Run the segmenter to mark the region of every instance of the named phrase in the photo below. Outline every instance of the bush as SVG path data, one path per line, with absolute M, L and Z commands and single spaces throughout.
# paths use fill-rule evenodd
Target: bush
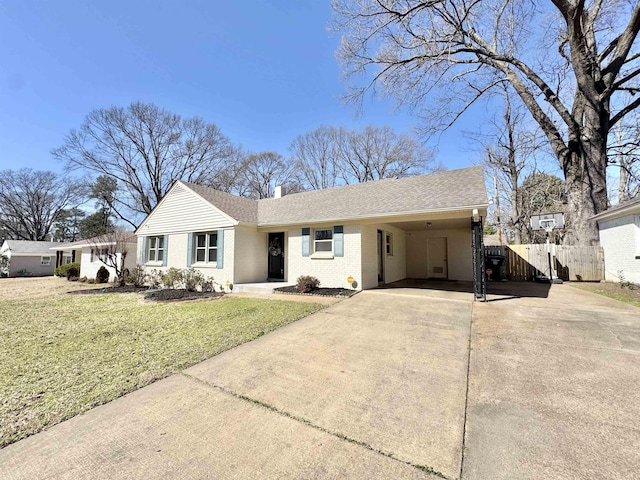
M 67 280 L 74 281 L 78 280 L 79 274 L 79 267 L 74 266 L 72 266 L 76 264 L 69 264 L 67 265 L 72 265 L 66 271 L 66 276 Z
M 58 267 L 54 270 L 54 274 L 55 276 L 64 277 L 68 277 L 67 273 L 69 268 L 75 268 L 79 273 L 80 267 L 80 263 L 76 262 L 67 264 Z
M 144 278 L 143 283 L 154 289 L 159 287 L 163 284 L 162 279 L 162 271 L 154 269 L 148 273 L 144 273 L 143 278 Z
M 195 291 L 202 288 L 203 283 L 205 280 L 204 275 L 199 271 L 193 268 L 189 268 L 182 271 L 182 278 L 184 285 L 185 289 L 189 291 Z
M 321 282 L 315 277 L 311 276 L 301 276 L 297 278 L 296 289 L 300 293 L 307 293 L 318 288 Z
M 78 281 L 84 283 L 88 281 L 86 280 L 88 280 L 86 276 L 84 276 L 80 278 L 79 277 Z
M 110 274 L 106 267 L 105 266 L 101 266 L 98 271 L 96 275 L 96 283 L 107 283 L 109 280 Z
M 183 271 L 173 267 L 170 267 L 162 277 L 162 281 L 165 286 L 171 288 L 176 288 L 182 283 L 183 279 Z
M 145 276 L 144 267 L 139 264 L 137 264 L 134 271 L 125 275 L 125 282 L 129 284 L 133 284 L 135 287 L 140 288 L 145 285 Z

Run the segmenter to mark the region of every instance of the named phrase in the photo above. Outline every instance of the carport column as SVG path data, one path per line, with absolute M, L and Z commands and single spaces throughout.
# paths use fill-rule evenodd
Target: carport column
M 472 234 L 473 271 L 474 296 L 474 300 L 479 301 L 486 301 L 486 279 L 484 269 L 484 254 L 482 217 L 478 216 L 477 210 L 474 210 L 471 220 Z

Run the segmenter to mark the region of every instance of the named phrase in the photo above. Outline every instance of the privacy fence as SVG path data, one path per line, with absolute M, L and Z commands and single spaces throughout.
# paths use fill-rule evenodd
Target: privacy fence
M 566 281 L 599 281 L 604 280 L 604 252 L 602 247 L 596 246 L 575 246 L 551 245 L 552 265 L 557 276 Z M 528 244 L 526 245 L 492 246 L 485 246 L 485 255 L 502 255 L 507 257 L 506 270 L 506 279 L 516 281 L 533 281 L 538 274 L 549 275 L 549 264 L 546 244 Z

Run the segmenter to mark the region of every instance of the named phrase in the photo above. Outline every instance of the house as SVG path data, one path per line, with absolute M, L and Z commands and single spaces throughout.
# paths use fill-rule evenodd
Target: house
M 139 262 L 147 269 L 196 268 L 222 285 L 228 285 L 274 281 L 294 283 L 299 276 L 312 275 L 320 280 L 321 286 L 366 289 L 407 278 L 434 278 L 471 281 L 473 277 L 471 217 L 475 212 L 485 217 L 488 204 L 482 167 L 473 167 L 427 175 L 378 181 L 285 195 L 277 188 L 275 198 L 257 200 L 243 198 L 191 183 L 177 181 L 136 230 Z
M 8 260 L 8 264 L 2 268 L 0 275 L 12 277 L 23 276 L 47 276 L 52 275 L 55 267 L 55 258 L 50 249 L 53 246 L 60 244 L 56 242 L 17 240 L 5 240 L 0 248 L 0 256 L 5 256 Z
M 95 278 L 98 270 L 102 265 L 110 271 L 110 281 L 115 280 L 115 268 L 105 263 L 108 255 L 113 253 L 119 265 L 123 250 L 127 252 L 124 265 L 129 271 L 133 271 L 136 266 L 137 237 L 132 232 L 108 234 L 74 242 L 58 244 L 50 249 L 56 251 L 56 267 L 65 264 L 76 262 L 80 262 L 80 277 Z
M 600 243 L 604 250 L 605 264 L 605 280 L 616 282 L 624 280 L 640 284 L 640 198 L 619 204 L 591 218 L 597 222 L 599 233 Z

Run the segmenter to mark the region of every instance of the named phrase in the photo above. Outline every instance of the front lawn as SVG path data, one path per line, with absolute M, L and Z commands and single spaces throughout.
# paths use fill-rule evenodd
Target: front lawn
M 54 297 L 25 300 L 1 300 L 0 305 L 0 448 L 150 383 L 310 314 L 322 308 L 319 304 L 249 298 L 225 298 L 206 301 L 171 303 L 143 302 L 140 294 L 82 295 L 61 294 Z
M 636 285 L 631 285 L 623 287 L 620 283 L 606 282 L 595 282 L 591 283 L 583 282 L 572 282 L 571 286 L 594 293 L 612 298 L 616 300 L 640 307 L 640 287 Z

